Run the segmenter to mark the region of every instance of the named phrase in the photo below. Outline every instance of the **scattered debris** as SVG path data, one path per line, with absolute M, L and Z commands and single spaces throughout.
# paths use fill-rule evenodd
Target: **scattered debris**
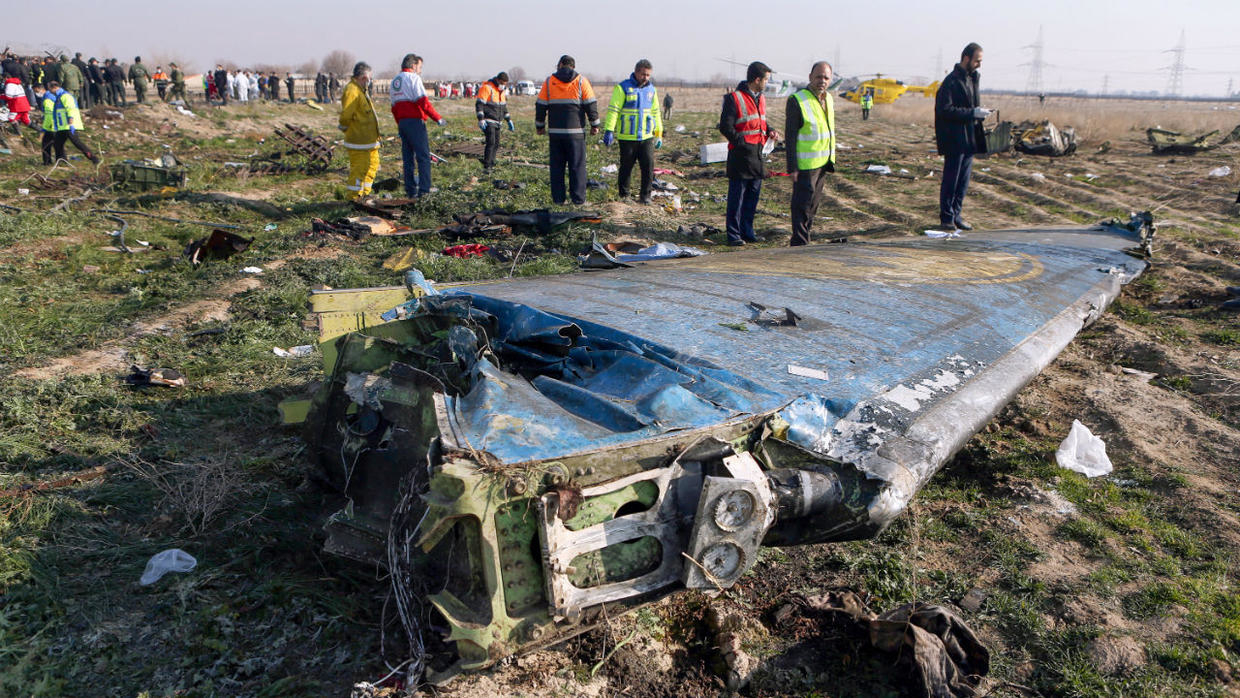
M 707 252 L 693 247 L 683 246 L 669 242 L 660 242 L 653 245 L 617 255 L 617 261 L 627 263 L 677 258 L 695 257 L 708 254 Z
M 515 180 L 493 180 L 493 185 L 495 189 L 502 190 L 517 190 L 526 188 L 528 186 L 526 183 Z
M 1105 443 L 1098 437 L 1094 435 L 1078 420 L 1074 420 L 1070 432 L 1056 451 L 1056 462 L 1060 467 L 1092 477 L 1103 475 L 1112 471 L 1112 465 L 1106 453 Z
M 1191 155 L 1216 147 L 1208 142 L 1210 138 L 1217 134 L 1218 129 L 1199 136 L 1186 135 L 1179 132 L 1154 127 L 1146 129 L 1147 139 L 1152 148 L 1153 154 L 1172 155 L 1180 154 Z
M 103 466 L 97 466 L 64 478 L 36 483 L 29 483 L 8 489 L 0 490 L 0 498 L 6 498 L 70 486 L 95 479 L 107 473 L 107 468 Z
M 195 266 L 208 259 L 225 259 L 246 250 L 253 243 L 253 238 L 248 238 L 223 230 L 214 230 L 209 236 L 193 241 L 186 246 L 183 255 Z
M 273 131 L 274 135 L 286 142 L 291 148 L 265 156 L 258 156 L 252 159 L 250 165 L 250 172 L 255 174 L 288 172 L 294 169 L 310 174 L 322 173 L 330 167 L 334 153 L 334 145 L 324 137 L 295 125 L 286 123 L 283 128 L 277 126 Z
M 600 169 L 600 172 L 604 174 L 617 174 L 619 169 L 617 165 L 613 163 L 605 166 Z
M 241 269 L 241 273 L 258 275 L 264 273 L 264 271 L 261 267 L 253 266 L 249 266 Z
M 817 369 L 812 368 L 789 364 L 787 370 L 790 375 L 794 375 L 802 377 L 806 377 L 824 381 L 829 381 L 829 375 L 827 370 Z
M 144 160 L 124 160 L 111 166 L 110 170 L 114 188 L 147 191 L 168 188 L 179 188 L 187 185 L 188 171 L 172 153 L 165 153 L 159 158 L 151 158 Z
M 872 164 L 866 167 L 865 172 L 880 175 L 888 175 L 892 174 L 891 168 L 885 165 Z
M 1027 154 L 1057 157 L 1071 155 L 1076 151 L 1078 144 L 1075 130 L 1070 127 L 1060 129 L 1047 119 L 1039 123 L 1024 122 L 1013 129 L 1014 145 L 1016 150 Z
M 723 231 L 713 226 L 702 223 L 695 223 L 688 225 L 680 225 L 677 230 L 677 234 L 696 239 L 701 239 L 709 235 L 721 234 Z
M 778 327 L 782 326 L 795 327 L 802 318 L 788 307 L 782 308 L 782 312 L 773 310 L 762 304 L 751 301 L 745 306 L 750 309 L 753 314 L 750 321 L 757 325 L 769 327 Z
M 410 246 L 404 250 L 391 255 L 388 259 L 383 262 L 382 267 L 394 271 L 403 271 L 413 266 L 416 260 L 422 258 L 425 254 L 421 249 Z
M 798 603 L 811 610 L 830 616 L 842 616 L 850 620 L 866 634 L 874 648 L 897 655 L 896 664 L 904 666 L 912 676 L 906 688 L 910 694 L 930 698 L 962 698 L 975 696 L 982 678 L 990 672 L 990 653 L 964 621 L 952 611 L 942 606 L 914 603 L 906 604 L 880 615 L 874 614 L 857 594 L 849 591 L 841 591 L 798 599 Z
M 1226 165 L 1224 165 L 1211 170 L 1207 175 L 1211 177 L 1225 177 L 1230 175 L 1232 171 L 1230 167 Z
M 446 256 L 460 258 L 482 257 L 491 247 L 481 244 L 461 244 L 459 245 L 445 247 L 440 253 Z
M 927 237 L 934 239 L 957 238 L 962 237 L 962 233 L 959 229 L 955 229 L 951 231 L 925 230 L 924 233 Z
M 190 572 L 196 567 L 197 563 L 195 558 L 181 549 L 174 548 L 162 551 L 151 557 L 139 581 L 141 585 L 148 586 L 156 582 L 169 572 Z
M 374 232 L 371 226 L 356 221 L 356 219 L 346 218 L 339 219 L 333 222 L 327 222 L 320 218 L 312 218 L 311 223 L 311 230 L 304 234 L 308 236 L 332 234 L 350 238 L 356 241 L 362 241 Z
M 286 350 L 280 347 L 273 347 L 272 352 L 277 356 L 283 358 L 300 358 L 310 356 L 314 350 L 314 345 L 297 345 Z
M 179 388 L 187 385 L 184 376 L 174 369 L 167 368 L 145 369 L 132 364 L 130 374 L 124 378 L 124 382 L 135 387 L 154 386 Z

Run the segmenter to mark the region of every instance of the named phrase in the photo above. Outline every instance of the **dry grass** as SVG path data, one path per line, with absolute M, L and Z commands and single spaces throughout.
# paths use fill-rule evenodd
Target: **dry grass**
M 151 463 L 136 457 L 125 462 L 128 469 L 140 479 L 152 486 L 162 494 L 160 508 L 179 519 L 186 531 L 195 536 L 202 534 L 233 507 L 245 485 L 244 479 L 237 469 L 231 466 L 227 457 L 216 459 L 206 458 L 196 463 L 185 463 L 166 461 Z

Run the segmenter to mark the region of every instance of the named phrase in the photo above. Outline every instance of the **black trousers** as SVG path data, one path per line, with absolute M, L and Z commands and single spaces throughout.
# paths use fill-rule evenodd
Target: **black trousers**
M 828 165 L 822 167 L 811 170 L 800 170 L 794 183 L 791 201 L 792 235 L 789 246 L 809 245 L 812 225 L 821 201 L 823 187 L 829 173 Z
M 635 162 L 639 164 L 641 181 L 639 198 L 643 201 L 650 201 L 653 176 L 653 160 L 655 139 L 649 138 L 642 141 L 634 141 L 622 140 L 618 141 L 620 149 L 620 160 L 618 174 L 618 193 L 621 198 L 627 198 L 632 169 Z
M 117 82 L 108 83 L 111 97 L 110 103 L 114 106 L 126 106 L 126 101 L 125 92 L 123 84 Z
M 586 169 L 585 137 L 566 136 L 549 136 L 550 185 L 553 203 L 564 204 L 569 194 L 574 204 L 585 204 L 587 176 Z M 564 178 L 566 168 L 568 172 L 568 190 L 566 194 Z
M 483 159 L 482 163 L 485 170 L 490 170 L 494 166 L 496 154 L 500 143 L 500 125 L 497 123 L 488 123 L 484 133 L 485 137 L 485 146 Z
M 945 225 L 954 225 L 960 222 L 962 206 L 970 181 L 973 154 L 948 154 L 944 156 L 944 167 L 940 193 L 940 224 Z
M 94 156 L 92 152 L 83 142 L 78 134 L 66 131 L 44 132 L 42 138 L 42 149 L 43 161 L 44 165 L 50 165 L 59 160 L 68 160 L 64 143 L 70 142 L 89 159 L 93 160 Z M 51 158 L 54 150 L 55 159 Z

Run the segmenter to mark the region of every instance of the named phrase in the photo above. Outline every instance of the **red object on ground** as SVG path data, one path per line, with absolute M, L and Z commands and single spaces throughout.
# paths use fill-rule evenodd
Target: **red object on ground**
M 443 249 L 442 254 L 453 257 L 460 258 L 466 258 L 478 256 L 482 256 L 490 249 L 487 245 L 479 244 L 461 244 L 463 245 L 450 246 Z

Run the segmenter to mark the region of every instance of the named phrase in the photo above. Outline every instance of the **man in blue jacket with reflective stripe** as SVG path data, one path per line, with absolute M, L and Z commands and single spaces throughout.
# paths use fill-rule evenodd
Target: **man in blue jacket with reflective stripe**
M 652 65 L 648 59 L 638 61 L 630 77 L 614 87 L 604 126 L 604 144 L 609 146 L 618 139 L 620 143 L 620 159 L 618 175 L 618 194 L 621 199 L 627 199 L 632 167 L 635 162 L 639 163 L 641 170 L 640 203 L 649 205 L 653 178 L 653 162 L 654 150 L 661 147 L 662 121 L 655 87 L 651 79 Z

